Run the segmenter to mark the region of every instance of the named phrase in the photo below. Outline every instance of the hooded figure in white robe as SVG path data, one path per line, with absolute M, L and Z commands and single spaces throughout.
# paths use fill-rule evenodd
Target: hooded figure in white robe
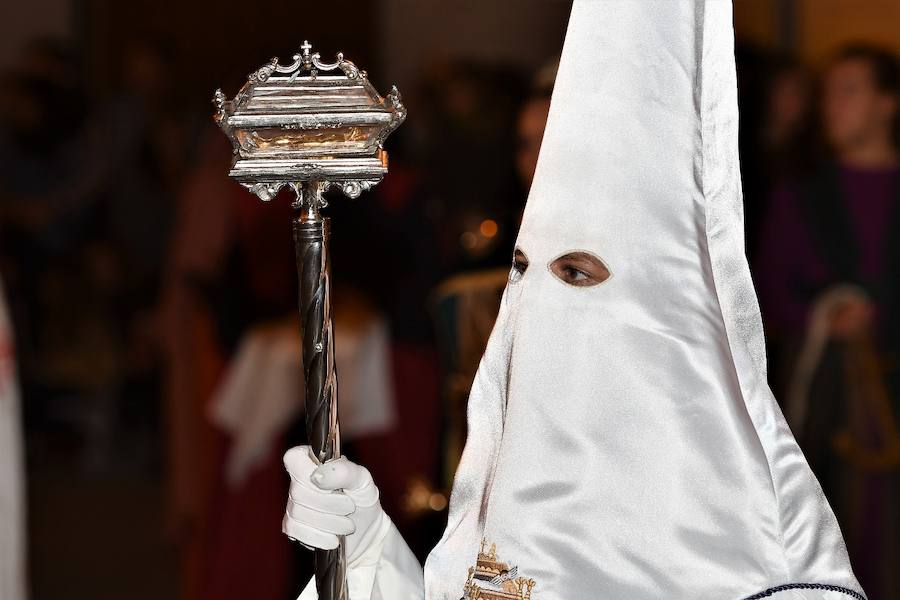
M 468 441 L 454 483 L 447 529 L 425 564 L 424 580 L 387 517 L 375 517 L 374 487 L 364 470 L 344 460 L 316 468 L 303 450 L 287 454 L 286 465 L 294 478 L 284 531 L 310 545 L 329 546 L 309 533 L 356 531 L 350 538 L 350 599 L 627 600 L 862 599 L 838 526 L 767 385 L 764 344 L 758 305 L 744 253 L 743 220 L 737 145 L 738 124 L 731 2 L 727 0 L 575 0 L 536 174 L 516 246 L 516 259 L 495 327 L 470 393 Z M 308 508 L 311 490 L 343 489 L 354 505 L 335 507 L 336 521 L 320 520 Z M 342 531 L 342 517 L 354 522 Z

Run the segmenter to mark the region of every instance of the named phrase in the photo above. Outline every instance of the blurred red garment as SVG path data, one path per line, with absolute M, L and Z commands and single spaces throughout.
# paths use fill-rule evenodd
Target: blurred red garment
M 227 143 L 213 130 L 200 154 L 202 160 L 188 177 L 178 201 L 178 215 L 162 303 L 163 341 L 167 358 L 166 392 L 169 433 L 170 524 L 182 548 L 182 597 L 188 600 L 281 600 L 286 597 L 290 576 L 290 545 L 279 531 L 286 485 L 280 465 L 280 447 L 273 448 L 272 455 L 237 489 L 225 486 L 225 461 L 231 440 L 208 421 L 208 405 L 225 372 L 228 350 L 223 344 L 225 323 L 216 302 L 219 295 L 250 298 L 250 306 L 239 305 L 238 324 L 294 305 L 289 202 L 276 202 L 263 207 L 249 193 L 226 176 L 230 152 Z M 233 280 L 228 268 L 237 261 L 239 277 Z M 217 294 L 216 283 L 224 281 L 225 294 Z
M 280 439 L 270 446 L 267 454 L 238 485 L 229 482 L 227 464 L 235 439 L 214 425 L 218 442 L 213 464 L 215 480 L 212 493 L 207 499 L 207 513 L 210 524 L 207 550 L 208 560 L 202 600 L 281 600 L 288 597 L 291 578 L 291 543 L 281 532 L 281 523 L 288 484 L 281 463 L 285 445 Z M 294 213 L 286 196 L 264 205 L 243 188 L 234 185 L 231 201 L 235 216 L 234 249 L 238 280 L 229 272 L 222 294 L 246 295 L 249 301 L 238 321 L 246 320 L 246 331 L 257 321 L 280 320 L 296 311 L 296 286 L 291 224 Z M 210 389 L 204 401 L 204 409 L 209 423 L 210 405 L 216 390 Z M 224 376 L 224 368 L 214 384 L 217 390 Z
M 206 423 L 203 406 L 221 370 L 221 358 L 213 343 L 211 315 L 192 281 L 213 276 L 222 268 L 227 245 L 232 235 L 232 209 L 229 199 L 234 193 L 234 184 L 222 175 L 221 170 L 228 161 L 228 146 L 222 148 L 209 138 L 199 154 L 201 161 L 187 177 L 177 201 L 176 224 L 164 279 L 160 308 L 161 340 L 165 357 L 165 382 L 164 395 L 167 429 L 168 515 L 169 527 L 182 551 L 182 598 L 199 598 L 204 560 L 205 532 L 209 525 L 205 512 L 213 479 L 215 433 Z

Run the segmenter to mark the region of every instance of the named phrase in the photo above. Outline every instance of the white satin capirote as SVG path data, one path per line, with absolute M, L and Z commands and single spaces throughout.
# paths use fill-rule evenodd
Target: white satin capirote
M 531 262 L 522 279 L 507 287 L 502 310 L 470 399 L 470 437 L 456 480 L 448 529 L 426 564 L 426 597 L 430 600 L 456 600 L 483 537 L 495 544 L 519 573 L 535 580 L 534 600 L 575 598 L 739 600 L 785 584 L 831 585 L 859 592 L 837 524 L 767 385 L 764 344 L 758 306 L 745 257 L 737 141 L 738 125 L 731 3 L 727 0 L 575 0 L 540 158 L 517 244 Z M 608 265 L 613 277 L 596 287 L 576 288 L 561 283 L 546 267 L 554 258 L 574 250 L 592 251 Z M 822 591 L 787 592 L 795 597 L 822 598 Z
M 731 4 L 729 0 L 575 0 L 538 166 L 517 243 L 530 262 L 523 276 L 506 288 L 499 315 L 469 398 L 469 436 L 452 492 L 448 527 L 425 564 L 424 583 L 426 600 L 459 600 L 483 539 L 496 546 L 498 557 L 535 582 L 531 600 L 741 600 L 747 598 L 846 600 L 860 595 L 837 523 L 767 385 L 764 346 L 759 310 L 743 249 L 742 206 L 737 147 L 738 121 Z M 547 265 L 571 251 L 587 251 L 604 260 L 613 276 L 595 287 L 571 287 L 553 276 Z M 392 594 L 385 577 L 371 597 L 386 600 L 415 597 Z M 376 569 L 393 569 L 386 554 Z

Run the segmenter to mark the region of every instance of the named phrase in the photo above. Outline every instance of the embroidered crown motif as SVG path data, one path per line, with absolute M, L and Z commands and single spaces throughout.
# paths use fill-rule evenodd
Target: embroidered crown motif
M 461 600 L 531 600 L 532 590 L 536 584 L 534 580 L 518 576 L 518 567 L 501 562 L 497 556 L 496 545 L 492 544 L 489 551 L 486 550 L 488 541 L 483 539 L 475 567 L 469 567 L 468 577 Z

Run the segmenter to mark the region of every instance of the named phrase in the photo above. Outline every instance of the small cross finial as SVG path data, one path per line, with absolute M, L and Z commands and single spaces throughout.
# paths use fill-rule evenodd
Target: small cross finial
M 302 51 L 304 56 L 308 57 L 312 48 L 312 45 L 307 41 L 309 40 L 304 40 L 303 44 L 301 46 Z

